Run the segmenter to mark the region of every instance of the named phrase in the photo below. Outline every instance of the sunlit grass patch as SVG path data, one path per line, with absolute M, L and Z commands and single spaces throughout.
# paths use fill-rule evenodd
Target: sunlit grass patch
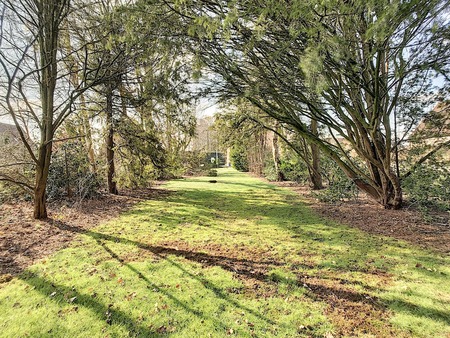
M 72 245 L 35 265 L 9 283 L 0 284 L 0 337 L 28 336 L 109 337 L 156 337 L 170 335 L 177 337 L 272 337 L 322 337 L 329 333 L 335 336 L 367 336 L 386 337 L 397 336 L 446 337 L 450 332 L 450 259 L 394 240 L 374 236 L 318 218 L 295 194 L 230 169 L 220 169 L 216 184 L 209 183 L 209 178 L 199 177 L 168 182 L 163 188 L 175 191 L 162 199 L 144 201 L 114 220 L 82 233 Z

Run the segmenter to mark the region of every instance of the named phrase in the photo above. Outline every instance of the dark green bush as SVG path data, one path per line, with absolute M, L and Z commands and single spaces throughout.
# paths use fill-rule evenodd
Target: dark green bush
M 267 161 L 264 166 L 263 173 L 264 176 L 267 180 L 272 181 L 276 181 L 277 179 L 277 173 L 274 166 L 273 161 Z
M 236 147 L 232 149 L 231 154 L 231 161 L 234 168 L 240 171 L 247 172 L 249 171 L 249 166 L 247 154 L 246 150 L 242 147 Z
M 292 159 L 282 159 L 280 167 L 287 181 L 294 181 L 298 183 L 307 183 L 309 178 L 307 167 L 303 160 L 296 156 Z
M 442 211 L 450 211 L 450 168 L 449 164 L 444 162 L 433 161 L 425 165 L 425 164 L 416 169 L 415 171 L 402 182 L 404 191 L 408 199 L 412 204 L 417 206 L 420 210 L 426 214 L 432 209 L 436 209 Z
M 217 170 L 213 169 L 210 169 L 207 174 L 207 176 L 212 177 L 217 177 L 218 175 Z

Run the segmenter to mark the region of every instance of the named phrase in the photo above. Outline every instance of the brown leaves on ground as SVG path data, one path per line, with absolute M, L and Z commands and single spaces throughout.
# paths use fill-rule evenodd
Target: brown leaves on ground
M 58 250 L 67 246 L 77 233 L 68 228 L 52 226 L 53 222 L 62 221 L 66 224 L 83 230 L 87 230 L 103 222 L 116 217 L 121 213 L 140 201 L 167 195 L 169 192 L 162 189 L 141 189 L 132 191 L 125 191 L 120 195 L 103 195 L 96 199 L 82 201 L 81 203 L 71 204 L 52 203 L 48 205 L 49 219 L 45 220 L 36 220 L 32 218 L 33 210 L 31 203 L 19 202 L 11 204 L 7 203 L 0 205 L 0 283 L 9 281 L 14 276 L 38 260 L 49 255 Z
M 343 224 L 358 228 L 370 234 L 386 236 L 406 241 L 424 248 L 433 250 L 442 253 L 450 253 L 450 212 L 439 213 L 440 222 L 426 223 L 418 210 L 406 207 L 401 210 L 393 210 L 385 209 L 362 194 L 357 200 L 341 202 L 335 204 L 323 203 L 311 197 L 311 189 L 291 182 L 282 182 L 276 184 L 279 186 L 288 187 L 296 192 L 304 198 L 316 212 L 325 217 Z

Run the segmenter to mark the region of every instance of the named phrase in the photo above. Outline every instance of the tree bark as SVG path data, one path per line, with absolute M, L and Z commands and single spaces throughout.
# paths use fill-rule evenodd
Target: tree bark
M 312 143 L 310 147 L 311 148 L 312 166 L 311 165 L 310 179 L 314 190 L 324 189 L 323 188 L 322 176 L 320 170 L 320 153 L 319 148 L 316 144 Z M 314 135 L 318 136 L 318 124 L 317 120 L 313 119 L 311 121 L 311 131 Z
M 272 146 L 272 151 L 274 164 L 277 180 L 278 181 L 280 182 L 285 180 L 285 177 L 281 169 L 280 149 L 279 148 L 279 139 L 277 133 L 273 133 Z M 279 129 L 279 123 L 277 120 L 274 128 L 278 131 Z
M 58 17 L 63 11 L 63 6 L 55 1 L 51 1 L 42 8 L 42 19 L 43 28 L 39 35 L 38 40 L 40 57 L 41 73 L 40 89 L 42 110 L 42 124 L 40 127 L 40 132 L 41 136 L 36 168 L 34 194 L 34 219 L 40 219 L 47 218 L 46 202 L 46 188 L 51 159 L 54 130 L 53 120 L 54 114 L 54 98 L 57 79 L 57 55 L 60 18 Z
M 108 169 L 107 176 L 108 192 L 117 195 L 118 193 L 117 185 L 115 180 L 114 147 L 114 134 L 113 111 L 113 91 L 110 83 L 107 87 L 106 100 L 106 118 L 107 128 L 106 147 L 107 163 Z
M 41 146 L 39 152 L 39 159 L 38 157 L 39 164 L 36 168 L 35 178 L 34 193 L 34 208 L 33 217 L 36 219 L 43 219 L 47 218 L 46 197 L 46 189 L 52 151 L 52 144 L 46 144 L 48 145 Z

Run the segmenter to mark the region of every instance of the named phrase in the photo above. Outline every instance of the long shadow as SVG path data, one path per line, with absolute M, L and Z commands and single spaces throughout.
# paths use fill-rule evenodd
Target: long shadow
M 265 321 L 269 324 L 275 324 L 275 322 L 250 308 L 243 305 L 231 298 L 217 286 L 213 283 L 204 278 L 201 278 L 191 273 L 185 269 L 179 264 L 168 258 L 167 255 L 173 255 L 183 257 L 188 260 L 210 266 L 219 266 L 226 270 L 243 276 L 261 281 L 267 281 L 267 274 L 260 272 L 255 272 L 255 267 L 282 265 L 274 261 L 261 261 L 257 262 L 245 259 L 238 259 L 221 256 L 215 256 L 204 253 L 177 249 L 160 246 L 152 246 L 128 239 L 100 233 L 85 229 L 68 225 L 60 221 L 50 221 L 53 225 L 63 230 L 70 231 L 87 235 L 96 240 L 96 242 L 116 260 L 127 267 L 152 286 L 170 298 L 180 306 L 198 316 L 202 314 L 183 303 L 167 292 L 159 288 L 148 280 L 141 272 L 134 268 L 102 242 L 101 240 L 125 244 L 129 244 L 150 252 L 163 259 L 198 281 L 217 296 L 225 300 L 234 306 L 251 314 Z M 243 266 L 236 270 L 235 265 Z
M 325 223 L 316 229 L 316 223 L 322 223 L 319 217 L 312 214 L 305 206 L 303 202 L 283 196 L 278 200 L 267 203 L 266 196 L 246 195 L 242 193 L 192 190 L 182 193 L 169 199 L 174 203 L 197 207 L 196 216 L 210 218 L 215 213 L 226 212 L 239 219 L 250 219 L 262 216 L 265 223 L 269 223 L 293 234 L 293 238 L 298 238 L 310 242 L 323 242 L 321 250 L 324 255 L 329 256 L 338 255 L 337 259 L 344 261 L 352 261 L 352 255 L 366 256 L 376 254 L 381 246 L 386 243 L 383 238 L 371 236 L 369 240 L 373 245 L 368 245 L 366 237 L 353 238 L 351 243 L 345 241 L 346 233 L 353 234 L 353 229 L 337 226 L 332 223 Z M 443 258 L 416 253 L 404 252 L 400 250 L 393 254 L 400 258 L 415 259 L 419 262 L 429 262 L 430 265 L 445 266 L 447 261 Z M 434 274 L 424 269 L 421 274 L 434 276 L 432 278 L 443 279 L 449 278 L 446 273 Z M 354 271 L 368 273 L 367 268 L 353 266 L 348 268 Z M 340 252 L 334 248 L 342 245 L 348 246 L 350 250 L 346 253 Z M 318 268 L 334 269 L 342 271 L 342 268 L 319 264 Z M 175 212 L 170 216 L 174 223 L 182 216 Z M 261 200 L 266 201 L 265 205 L 259 206 L 257 202 Z M 232 200 L 231 204 L 222 203 L 221 201 Z M 319 233 L 326 229 L 327 235 Z M 303 213 L 309 217 L 302 217 Z M 388 242 L 389 247 L 394 244 Z M 145 211 L 137 211 L 138 214 Z M 392 249 L 397 250 L 395 245 Z M 238 204 L 239 208 L 234 209 Z
M 84 294 L 77 291 L 72 288 L 50 282 L 44 278 L 32 275 L 27 278 L 23 278 L 21 279 L 46 297 L 47 299 L 51 299 L 59 304 L 65 302 L 64 295 L 70 294 L 74 299 L 73 304 L 74 306 L 79 305 L 88 308 L 101 320 L 110 325 L 115 324 L 125 326 L 132 336 L 153 337 L 160 337 L 165 336 L 156 332 L 155 332 L 135 321 L 132 318 L 122 311 L 114 308 L 113 304 L 106 305 L 95 300 L 94 296 Z M 54 291 L 56 294 L 52 295 Z
M 250 313 L 265 321 L 270 324 L 276 324 L 275 322 L 263 316 L 257 312 L 242 305 L 230 298 L 227 294 L 214 284 L 204 278 L 201 278 L 191 273 L 178 264 L 164 255 L 169 254 L 183 257 L 189 260 L 202 263 L 202 264 L 219 266 L 242 277 L 247 279 L 252 278 L 265 283 L 269 283 L 272 277 L 265 272 L 259 272 L 256 274 L 252 272 L 255 267 L 250 265 L 245 269 L 235 269 L 216 260 L 217 256 L 210 256 L 211 259 L 206 263 L 209 255 L 202 253 L 198 256 L 199 253 L 163 247 L 145 245 L 141 243 L 127 240 L 126 242 L 132 243 L 143 249 L 148 250 L 164 259 L 194 279 L 198 280 L 201 283 L 208 289 L 214 292 L 215 295 L 227 301 L 234 306 Z M 361 308 L 361 311 L 366 311 L 370 318 L 370 313 L 376 311 L 385 311 L 385 305 L 376 298 L 365 293 L 341 289 L 307 281 L 300 278 L 294 284 L 297 286 L 306 288 L 306 295 L 314 301 L 323 301 L 333 306 L 339 303 L 339 306 L 345 310 L 354 311 L 354 303 L 360 303 L 365 304 L 368 308 Z M 115 259 L 123 263 L 123 260 L 103 243 L 99 242 L 111 255 Z M 131 269 L 142 276 L 141 272 L 126 264 Z M 280 278 L 278 282 L 283 284 L 284 280 Z M 116 238 L 113 236 L 108 236 L 110 240 Z M 119 237 L 115 241 L 122 242 Z
M 290 232 L 302 239 L 308 241 L 315 241 L 324 242 L 321 251 L 327 257 L 335 257 L 335 261 L 342 261 L 343 265 L 334 266 L 330 264 L 320 264 L 315 268 L 335 271 L 341 273 L 352 271 L 377 275 L 389 272 L 392 266 L 396 264 L 396 260 L 389 262 L 381 268 L 376 268 L 372 271 L 370 267 L 361 265 L 361 257 L 377 256 L 381 247 L 386 243 L 384 239 L 373 237 L 368 240 L 373 244 L 367 245 L 367 238 L 363 237 L 353 238 L 351 243 L 345 240 L 346 233 L 353 231 L 330 223 L 325 226 L 327 234 L 322 234 L 309 226 L 316 224 L 321 219 L 314 217 L 306 221 L 301 217 L 301 213 L 293 219 L 298 219 L 298 225 L 294 225 L 292 219 L 284 223 L 284 216 L 290 215 L 294 212 L 303 211 L 301 207 L 304 203 L 295 199 L 282 197 L 274 203 L 267 209 L 267 199 L 265 206 L 258 206 L 258 201 L 265 199 L 259 195 L 228 192 L 193 190 L 180 193 L 172 200 L 176 203 L 189 205 L 198 208 L 197 212 L 207 217 L 211 211 L 228 211 L 239 218 L 247 219 L 263 215 L 267 221 Z M 352 302 L 365 302 L 374 309 L 387 308 L 396 309 L 398 301 L 386 301 L 373 298 L 364 293 L 347 291 L 326 287 L 321 284 L 311 286 L 309 292 L 317 298 L 329 302 L 330 298 L 323 295 L 329 295 Z M 443 258 L 433 257 L 422 254 L 399 250 L 395 244 L 387 242 L 388 248 L 383 250 L 388 256 L 390 250 L 397 259 L 414 259 L 421 263 L 425 262 L 431 265 L 445 266 L 447 261 Z M 438 310 L 434 311 L 418 304 L 410 304 L 410 306 L 403 305 L 403 309 L 419 309 L 411 312 L 419 316 L 435 318 L 440 321 L 444 320 L 448 323 L 450 313 Z M 437 273 L 423 269 L 418 271 L 422 274 L 435 279 L 447 279 L 448 275 L 443 272 Z M 342 245 L 348 246 L 349 250 L 341 251 L 334 249 Z M 228 207 L 219 201 L 229 199 L 233 202 Z M 268 279 L 264 273 L 257 277 L 261 281 Z M 374 290 L 365 286 L 365 290 L 378 293 L 383 290 Z M 248 276 L 248 272 L 240 271 L 241 275 Z M 233 205 L 239 205 L 239 209 L 233 209 Z M 224 269 L 228 268 L 222 265 Z
M 112 250 L 98 239 L 96 239 L 97 244 L 101 246 L 105 251 L 109 253 L 111 257 L 118 261 L 120 263 L 125 265 L 129 269 L 136 274 L 139 278 L 147 283 L 151 287 L 169 298 L 185 310 L 199 317 L 205 318 L 204 314 L 200 311 L 194 309 L 188 306 L 188 305 L 181 301 L 170 293 L 164 290 L 153 283 L 141 272 L 128 263 L 124 263 L 124 261 Z
M 25 246 L 24 244 L 17 241 L 14 242 L 14 251 L 9 255 L 0 258 L 0 277 L 3 275 L 9 275 L 14 276 L 22 272 L 26 267 L 22 264 L 18 263 L 16 259 L 21 256 L 25 257 L 29 257 L 33 258 L 33 250 L 36 249 L 38 250 L 47 243 L 48 243 L 51 238 L 60 235 L 59 233 L 51 233 L 47 235 L 39 238 L 39 241 L 35 241 Z M 9 252 L 5 245 L 4 250 Z M 4 278 L 10 278 L 8 276 Z
M 229 271 L 239 273 L 240 271 L 248 277 L 259 280 L 258 275 L 247 271 L 256 267 L 269 267 L 282 266 L 283 263 L 273 260 L 264 260 L 258 261 L 246 259 L 231 258 L 223 255 L 210 255 L 203 252 L 190 251 L 163 246 L 153 246 L 125 238 L 101 233 L 90 230 L 87 230 L 80 227 L 72 226 L 60 221 L 51 221 L 52 225 L 57 227 L 62 230 L 69 231 L 76 233 L 88 235 L 97 241 L 101 239 L 112 242 L 132 245 L 152 253 L 163 258 L 167 255 L 181 256 L 189 260 L 209 266 L 219 266 Z M 236 265 L 249 268 L 247 269 L 236 269 Z M 121 263 L 124 263 L 124 260 L 117 256 Z
M 441 311 L 439 310 L 423 306 L 417 306 L 416 304 L 397 298 L 393 298 L 395 299 L 389 301 L 390 307 L 395 309 L 395 311 L 404 312 L 410 313 L 415 316 L 419 315 L 425 317 L 430 317 L 434 319 L 438 320 L 450 325 L 450 312 Z
M 364 245 L 365 238 L 358 238 L 350 243 L 342 240 L 348 230 L 332 225 L 326 226 L 328 234 L 324 235 L 310 226 L 316 224 L 320 217 L 314 217 L 305 221 L 301 216 L 301 212 L 309 212 L 300 208 L 292 208 L 296 205 L 303 205 L 303 202 L 283 196 L 268 208 L 267 203 L 263 206 L 258 206 L 258 201 L 265 200 L 264 196 L 245 195 L 245 193 L 212 191 L 212 190 L 187 189 L 169 197 L 167 201 L 179 204 L 183 204 L 197 208 L 195 215 L 211 218 L 211 211 L 229 211 L 237 217 L 245 219 L 263 215 L 267 221 L 294 234 L 307 241 L 316 241 L 315 237 L 327 247 L 323 252 L 335 256 L 337 260 L 350 261 L 351 255 L 356 252 L 362 257 L 376 252 L 376 245 L 372 246 Z M 222 256 L 214 256 L 203 253 L 158 246 L 152 246 L 124 238 L 88 231 L 74 227 L 69 228 L 64 229 L 87 234 L 95 238 L 135 245 L 139 248 L 168 259 L 166 255 L 181 256 L 189 260 L 206 265 L 219 266 L 244 278 L 253 278 L 263 282 L 268 282 L 267 270 L 261 269 L 255 274 L 251 272 L 254 266 L 267 264 L 267 268 L 275 266 L 271 261 L 262 262 L 238 260 Z M 309 286 L 309 294 L 324 301 L 330 300 L 322 295 L 328 294 L 341 299 L 353 302 L 357 301 L 364 302 L 368 295 L 364 293 L 348 291 L 343 291 L 337 288 L 317 284 Z M 439 320 L 446 319 L 449 314 L 444 311 L 436 311 L 414 304 L 408 308 L 423 309 L 414 313 L 420 316 L 432 316 Z M 369 272 L 363 268 L 356 267 L 352 270 L 347 266 L 335 267 L 328 265 L 321 265 L 314 268 L 336 271 L 338 273 L 345 271 L 359 271 L 365 273 Z M 333 248 L 342 244 L 352 249 L 348 252 L 333 252 Z M 176 211 L 171 213 L 171 221 L 176 222 L 183 216 Z M 396 301 L 385 301 L 382 305 L 396 309 Z M 128 213 L 139 215 L 148 213 L 147 209 L 141 210 L 132 210 Z M 289 219 L 287 223 L 282 222 L 285 216 L 299 213 L 293 220 Z M 412 253 L 395 253 L 400 259 Z M 218 297 L 228 296 L 216 287 Z M 383 239 L 373 239 L 374 243 L 383 244 Z M 220 201 L 230 200 L 230 205 L 225 205 Z M 380 305 L 379 301 L 375 299 L 375 309 Z M 373 298 L 366 302 L 374 305 Z M 238 211 L 232 208 L 239 203 Z M 211 285 L 210 289 L 214 290 L 215 285 Z M 301 225 L 294 226 L 294 221 Z M 235 269 L 237 264 L 240 264 L 239 269 Z M 258 189 L 262 187 L 250 185 Z M 412 255 L 418 258 L 419 254 Z M 64 224 L 58 225 L 64 228 Z M 171 264 L 178 264 L 171 261 Z
M 271 324 L 275 324 L 274 322 L 255 311 L 240 304 L 231 298 L 223 291 L 218 287 L 206 279 L 197 276 L 184 269 L 181 265 L 165 256 L 168 255 L 175 255 L 208 266 L 219 266 L 225 270 L 232 272 L 245 279 L 253 279 L 265 283 L 270 283 L 274 276 L 269 276 L 267 272 L 268 268 L 282 265 L 281 263 L 273 261 L 254 261 L 243 259 L 238 259 L 221 256 L 214 256 L 199 252 L 183 250 L 160 246 L 153 246 L 128 239 L 105 234 L 66 225 L 58 221 L 56 226 L 79 233 L 85 234 L 95 239 L 112 257 L 132 270 L 141 278 L 151 283 L 142 273 L 127 263 L 123 259 L 104 244 L 101 240 L 133 245 L 150 252 L 163 259 L 198 281 L 211 291 L 217 296 L 227 301 L 234 306 L 246 311 Z M 307 296 L 314 300 L 319 300 L 331 304 L 335 304 L 339 300 L 339 306 L 353 310 L 352 303 L 365 303 L 368 307 L 369 311 L 384 311 L 386 308 L 385 304 L 375 297 L 363 292 L 352 291 L 329 286 L 315 282 L 313 283 L 300 277 L 293 285 L 305 288 Z M 244 263 L 242 267 L 237 269 L 234 265 Z M 285 281 L 281 278 L 277 282 L 282 283 Z M 260 269 L 262 265 L 264 270 Z M 346 302 L 350 302 L 349 306 Z

